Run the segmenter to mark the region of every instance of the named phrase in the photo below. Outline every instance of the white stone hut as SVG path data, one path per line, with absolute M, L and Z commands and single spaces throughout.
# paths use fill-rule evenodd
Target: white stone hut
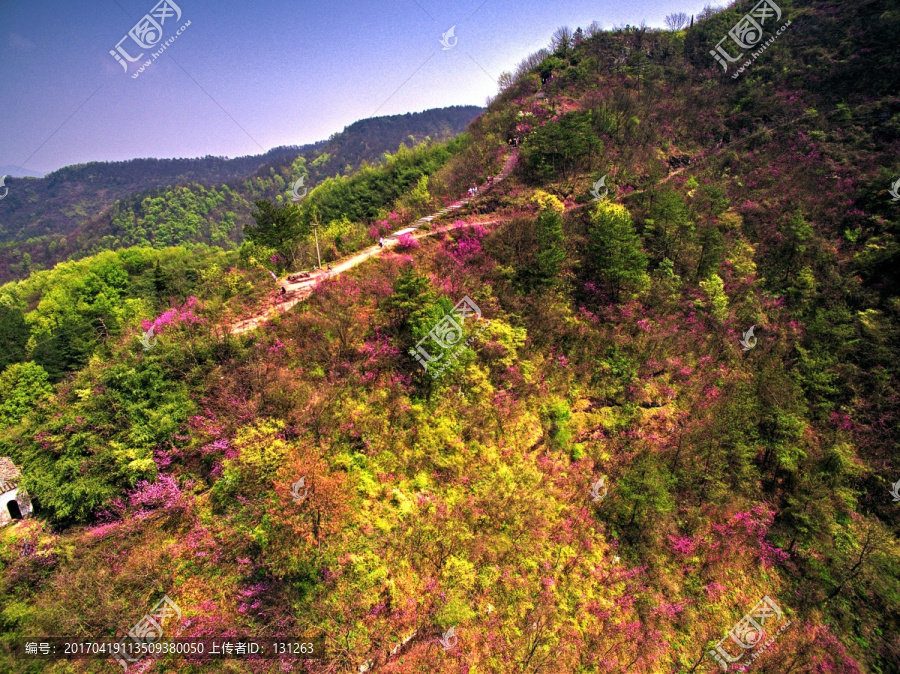
M 20 520 L 31 515 L 32 509 L 30 500 L 24 488 L 19 487 L 20 471 L 10 459 L 5 457 L 0 457 L 0 527 L 6 526 L 15 520 Z

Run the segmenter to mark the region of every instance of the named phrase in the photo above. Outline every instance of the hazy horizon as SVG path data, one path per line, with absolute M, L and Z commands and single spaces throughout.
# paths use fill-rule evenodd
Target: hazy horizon
M 88 160 L 84 162 L 78 162 L 71 164 L 64 164 L 45 172 L 21 168 L 14 165 L 0 165 L 0 176 L 5 175 L 15 178 L 31 177 L 42 178 L 62 168 L 98 161 L 108 163 L 124 162 L 136 160 L 164 159 L 187 160 L 202 159 L 208 157 L 223 158 L 227 160 L 239 159 L 249 156 L 262 156 L 280 148 L 287 147 L 302 148 L 328 142 L 332 136 L 344 132 L 360 120 L 396 117 L 408 114 L 412 115 L 425 113 L 435 110 L 448 109 L 452 107 L 476 107 L 486 111 L 486 106 L 473 106 L 460 105 L 456 106 L 447 106 L 443 108 L 431 108 L 419 111 L 411 111 L 407 113 L 396 113 L 389 115 L 378 115 L 374 117 L 355 120 L 327 137 L 303 143 L 296 143 L 272 146 L 264 151 L 252 152 L 235 155 L 206 155 L 157 157 L 145 156 L 120 159 Z

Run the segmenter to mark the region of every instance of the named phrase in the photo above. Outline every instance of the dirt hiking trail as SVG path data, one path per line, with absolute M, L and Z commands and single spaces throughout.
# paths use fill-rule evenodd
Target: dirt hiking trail
M 455 202 L 434 214 L 421 218 L 411 226 L 397 231 L 384 238 L 384 248 L 374 245 L 333 264 L 331 270 L 318 270 L 310 274 L 310 277 L 292 283 L 285 280 L 278 283 L 287 292 L 267 302 L 266 306 L 257 314 L 240 320 L 231 325 L 231 334 L 240 334 L 257 328 L 276 315 L 286 312 L 310 296 L 320 282 L 334 277 L 361 264 L 372 257 L 376 257 L 396 246 L 401 236 L 407 235 L 416 240 L 461 227 L 450 224 L 433 230 L 415 233 L 421 226 L 461 209 L 478 196 L 476 195 Z M 510 175 L 518 160 L 518 153 L 514 150 L 508 157 L 502 170 L 489 185 L 478 188 L 478 195 L 488 192 Z M 494 224 L 496 220 L 463 223 L 463 227 Z

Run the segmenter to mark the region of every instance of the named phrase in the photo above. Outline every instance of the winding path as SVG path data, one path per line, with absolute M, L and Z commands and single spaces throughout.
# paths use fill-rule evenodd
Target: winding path
M 269 302 L 265 308 L 256 314 L 232 324 L 231 334 L 240 334 L 259 327 L 274 315 L 286 312 L 310 296 L 320 282 L 340 274 L 388 250 L 397 244 L 400 237 L 407 234 L 416 240 L 453 229 L 453 224 L 425 232 L 415 233 L 421 226 L 451 213 L 457 212 L 478 196 L 459 200 L 431 215 L 421 218 L 411 226 L 392 233 L 384 239 L 384 248 L 374 245 L 332 265 L 331 271 L 321 270 L 314 273 L 308 278 L 293 283 L 285 281 L 279 283 L 286 291 L 283 302 L 279 296 L 274 303 Z M 518 160 L 518 152 L 514 149 L 508 157 L 503 168 L 491 184 L 479 189 L 479 195 L 488 192 L 510 175 Z M 492 224 L 498 220 L 465 223 L 465 227 Z

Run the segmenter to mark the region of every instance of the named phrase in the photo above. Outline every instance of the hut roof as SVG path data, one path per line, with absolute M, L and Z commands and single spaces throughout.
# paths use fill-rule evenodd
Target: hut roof
M 17 487 L 20 472 L 11 459 L 4 457 L 0 457 L 0 494 L 11 491 Z

